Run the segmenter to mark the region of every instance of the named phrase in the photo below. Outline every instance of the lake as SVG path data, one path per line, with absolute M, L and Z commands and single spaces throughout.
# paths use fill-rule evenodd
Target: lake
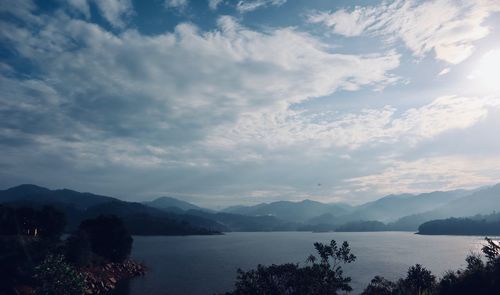
M 472 252 L 480 252 L 483 237 L 459 236 L 426 236 L 405 232 L 339 233 L 283 232 L 268 232 L 264 233 L 231 233 L 215 236 L 194 236 L 176 237 L 170 236 L 134 237 L 132 257 L 145 263 L 150 271 L 143 277 L 135 278 L 122 284 L 114 293 L 120 295 L 210 294 L 232 290 L 238 267 L 246 270 L 256 267 L 258 263 L 265 264 L 293 262 L 304 262 L 308 255 L 314 253 L 313 243 L 318 241 L 324 243 L 334 239 L 338 242 L 348 241 L 357 260 L 344 268 L 345 274 L 352 277 L 353 294 L 359 294 L 375 275 L 381 275 L 389 279 L 397 279 L 405 274 L 409 266 L 419 263 L 439 276 L 449 269 L 456 269 L 465 265 L 465 256 Z

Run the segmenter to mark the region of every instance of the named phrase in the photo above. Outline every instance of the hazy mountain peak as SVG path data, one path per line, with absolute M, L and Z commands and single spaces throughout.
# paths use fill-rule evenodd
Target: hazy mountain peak
M 9 188 L 5 191 L 12 193 L 22 193 L 26 194 L 31 193 L 35 193 L 48 192 L 51 190 L 50 189 L 36 185 L 32 184 L 22 184 L 17 186 Z
M 148 202 L 144 202 L 145 205 L 161 209 L 177 208 L 183 211 L 194 210 L 202 210 L 206 211 L 209 209 L 205 209 L 191 203 L 169 196 L 162 196 Z

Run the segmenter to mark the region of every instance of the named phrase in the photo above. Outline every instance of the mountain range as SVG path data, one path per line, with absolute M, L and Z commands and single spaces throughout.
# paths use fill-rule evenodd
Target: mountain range
M 133 234 L 161 235 L 198 234 L 210 234 L 227 231 L 285 231 L 289 230 L 330 231 L 336 230 L 349 231 L 409 230 L 414 232 L 422 223 L 436 219 L 472 216 L 478 214 L 489 214 L 495 211 L 500 211 L 500 184 L 473 190 L 439 191 L 415 195 L 409 194 L 389 195 L 374 201 L 356 206 L 340 203 L 325 203 L 309 200 L 304 200 L 299 202 L 281 201 L 250 206 L 232 206 L 219 211 L 210 210 L 173 197 L 167 196 L 141 203 L 123 201 L 112 197 L 74 191 L 66 189 L 52 190 L 34 185 L 26 184 L 0 191 L 0 202 L 18 206 L 25 205 L 33 206 L 52 205 L 64 211 L 68 217 L 69 230 L 76 227 L 81 220 L 103 214 L 113 214 L 122 218 Z

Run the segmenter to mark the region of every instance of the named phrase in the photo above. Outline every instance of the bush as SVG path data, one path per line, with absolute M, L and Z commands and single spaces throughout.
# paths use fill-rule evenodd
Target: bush
M 395 294 L 397 285 L 393 282 L 385 279 L 385 278 L 379 276 L 375 276 L 371 281 L 369 285 L 366 288 L 361 294 L 362 295 L 390 295 Z
M 79 273 L 70 265 L 65 262 L 62 255 L 48 255 L 44 261 L 40 265 L 35 268 L 35 277 L 39 283 L 39 287 L 35 290 L 35 295 L 81 295 L 85 292 L 84 277 Z
M 402 294 L 409 295 L 437 294 L 442 295 L 451 295 L 472 294 L 479 295 L 500 294 L 500 245 L 488 238 L 485 238 L 486 243 L 481 250 L 486 258 L 486 264 L 480 255 L 470 255 L 466 258 L 467 266 L 464 270 L 452 271 L 448 271 L 437 283 L 434 276 L 429 271 L 417 264 L 409 268 L 406 279 L 400 279 L 396 284 L 379 277 L 375 277 L 362 294 L 365 295 L 398 295 Z
M 123 223 L 117 216 L 99 216 L 98 218 L 85 220 L 80 224 L 79 229 L 87 234 L 89 238 L 92 251 L 96 254 L 113 262 L 123 262 L 130 254 L 133 240 Z
M 350 253 L 349 245 L 345 241 L 340 248 L 333 239 L 329 244 L 315 243 L 314 245 L 319 257 L 312 255 L 308 258 L 309 265 L 301 267 L 297 264 L 287 263 L 289 264 L 265 266 L 259 265 L 256 270 L 251 270 L 246 272 L 239 269 L 234 291 L 226 294 L 288 294 L 292 295 L 307 294 L 337 294 L 338 291 L 351 291 L 352 289 L 349 284 L 352 278 L 343 276 L 343 271 L 340 264 L 355 262 L 356 257 Z

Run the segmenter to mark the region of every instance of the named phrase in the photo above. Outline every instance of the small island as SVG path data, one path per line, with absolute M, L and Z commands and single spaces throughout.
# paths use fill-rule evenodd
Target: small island
M 493 236 L 500 235 L 500 213 L 495 213 L 488 215 L 478 215 L 466 218 L 451 218 L 434 220 L 426 222 L 420 225 L 418 230 L 418 234 L 429 235 L 488 235 Z

